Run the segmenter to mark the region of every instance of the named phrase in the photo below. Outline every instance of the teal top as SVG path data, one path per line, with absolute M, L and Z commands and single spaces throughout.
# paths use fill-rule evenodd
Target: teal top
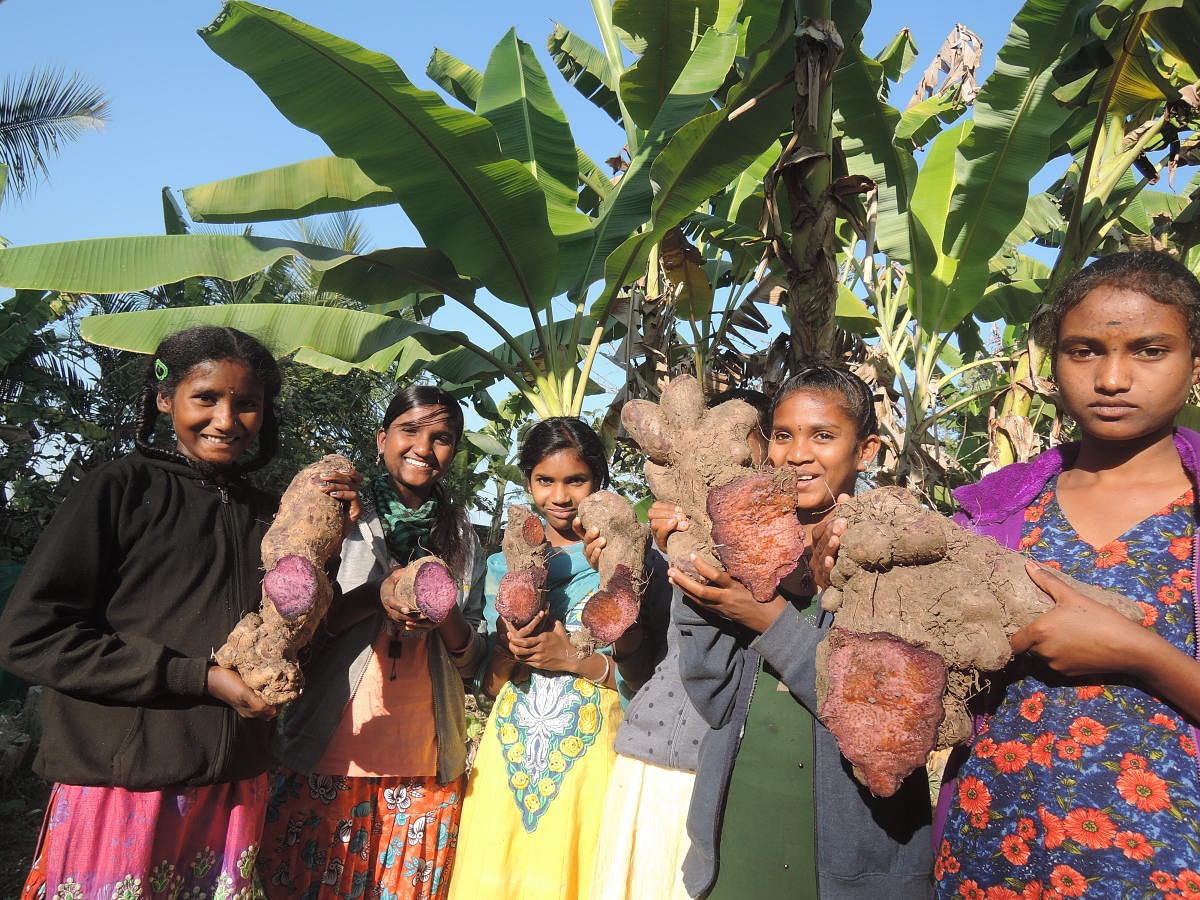
M 582 541 L 563 547 L 553 547 L 548 555 L 547 576 L 547 589 L 550 619 L 562 622 L 569 633 L 581 627 L 581 614 L 585 601 L 599 589 L 599 575 L 585 559 Z M 489 635 L 489 652 L 493 645 L 498 624 L 495 603 L 499 582 L 507 572 L 507 564 L 502 552 L 488 557 L 484 591 L 484 615 Z M 623 707 L 633 695 L 634 689 L 624 681 L 618 668 L 614 665 L 617 688 Z M 611 646 L 597 651 L 611 655 Z

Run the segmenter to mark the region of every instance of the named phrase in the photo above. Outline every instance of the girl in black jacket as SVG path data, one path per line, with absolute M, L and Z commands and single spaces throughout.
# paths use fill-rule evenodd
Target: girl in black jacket
M 268 462 L 277 447 L 277 424 L 272 402 L 280 390 L 280 374 L 271 353 L 252 337 L 230 328 L 196 327 L 164 339 L 148 368 L 135 452 L 98 469 L 75 487 L 40 539 L 0 621 L 0 664 L 32 683 L 43 684 L 44 733 L 34 770 L 55 783 L 25 897 L 73 898 L 200 895 L 232 897 L 250 889 L 263 818 L 271 720 L 276 713 L 233 672 L 215 667 L 209 659 L 242 615 L 259 606 L 260 543 L 279 501 L 245 484 L 239 476 Z M 153 444 L 158 413 L 169 414 L 177 440 L 172 451 Z M 258 450 L 246 456 L 257 436 Z

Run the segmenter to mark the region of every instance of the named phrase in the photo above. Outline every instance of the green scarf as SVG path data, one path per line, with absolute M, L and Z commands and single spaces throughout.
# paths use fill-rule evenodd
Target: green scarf
M 439 512 L 439 503 L 436 493 L 417 509 L 412 509 L 404 504 L 387 474 L 374 479 L 373 486 L 376 510 L 381 522 L 390 554 L 399 564 L 406 565 L 419 555 L 430 552 L 428 539 Z

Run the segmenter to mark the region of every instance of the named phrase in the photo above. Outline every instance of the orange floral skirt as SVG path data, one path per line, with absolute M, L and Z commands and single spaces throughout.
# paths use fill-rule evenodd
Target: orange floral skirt
M 273 774 L 259 861 L 259 875 L 268 898 L 383 897 L 392 900 L 423 900 L 445 896 L 454 859 L 465 776 L 442 786 L 433 778 L 359 777 L 299 774 L 285 769 Z

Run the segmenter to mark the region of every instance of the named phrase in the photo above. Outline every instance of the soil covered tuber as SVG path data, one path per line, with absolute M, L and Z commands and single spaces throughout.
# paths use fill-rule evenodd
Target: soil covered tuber
M 696 575 L 689 557 L 693 553 L 718 569 L 722 567 L 714 552 L 707 502 L 708 492 L 746 474 L 752 462 L 747 437 L 760 424 L 757 411 L 742 400 L 731 400 L 707 410 L 699 382 L 691 376 L 681 376 L 669 381 L 658 404 L 640 399 L 627 402 L 621 410 L 621 420 L 627 432 L 649 458 L 645 465 L 646 480 L 656 499 L 679 505 L 690 524 L 686 531 L 672 533 L 667 540 L 668 562 L 680 570 Z
M 237 671 L 242 680 L 273 706 L 289 702 L 299 695 L 303 681 L 296 659 L 297 651 L 307 644 L 328 610 L 333 591 L 323 567 L 340 547 L 347 513 L 340 502 L 321 491 L 320 475 L 332 472 L 351 474 L 355 471 L 351 462 L 342 456 L 329 455 L 299 471 L 283 495 L 276 518 L 260 544 L 265 572 L 260 612 L 247 614 L 234 628 L 226 644 L 214 654 L 217 665 Z
M 1025 573 L 1026 558 L 921 507 L 912 495 L 900 488 L 880 488 L 843 502 L 837 513 L 848 522 L 829 588 L 822 596 L 822 607 L 836 614 L 835 625 L 817 650 L 817 689 L 820 718 L 837 739 L 844 756 L 854 765 L 856 777 L 878 796 L 891 796 L 908 774 L 925 763 L 928 752 L 965 741 L 972 734 L 966 699 L 978 690 L 979 674 L 1001 670 L 1012 658 L 1010 635 L 1054 606 Z M 1118 594 L 1072 580 L 1082 592 L 1139 623 L 1143 615 L 1136 605 Z
M 599 560 L 600 587 L 586 602 L 581 614 L 582 628 L 572 633 L 571 641 L 582 657 L 594 651 L 596 647 L 613 644 L 637 620 L 640 608 L 640 597 L 644 581 L 645 554 L 649 536 L 649 527 L 638 521 L 632 505 L 623 497 L 608 491 L 599 491 L 588 496 L 579 504 L 578 515 L 584 529 L 596 528 L 605 541 Z
M 805 533 L 796 514 L 797 480 L 794 471 L 785 468 L 762 470 L 746 475 L 710 490 L 707 500 L 707 511 L 711 521 L 711 534 L 720 560 L 731 576 L 746 586 L 757 601 L 763 603 L 771 601 L 779 583 L 795 569 L 805 549 Z
M 543 523 L 528 507 L 509 506 L 508 519 L 502 542 L 502 550 L 506 560 L 507 572 L 501 580 L 497 590 L 496 608 L 498 615 L 519 628 L 527 625 L 546 604 L 545 582 L 547 577 L 546 562 L 549 547 Z
M 457 603 L 458 595 L 458 584 L 444 561 L 437 557 L 430 555 L 415 560 L 405 567 L 393 587 L 393 597 L 402 607 L 418 611 L 435 624 L 443 623 Z

